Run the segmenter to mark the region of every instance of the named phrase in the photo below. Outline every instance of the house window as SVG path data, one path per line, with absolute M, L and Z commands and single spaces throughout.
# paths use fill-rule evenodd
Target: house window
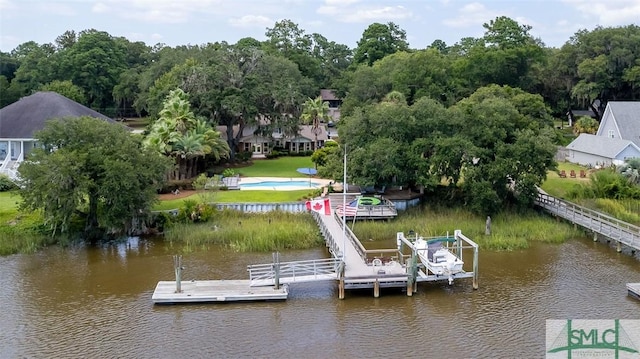
M 279 128 L 276 128 L 274 129 L 274 133 L 278 134 L 282 134 L 282 129 L 278 127 Z
M 610 138 L 614 138 L 614 132 L 613 130 L 609 130 L 608 133 L 608 137 Z

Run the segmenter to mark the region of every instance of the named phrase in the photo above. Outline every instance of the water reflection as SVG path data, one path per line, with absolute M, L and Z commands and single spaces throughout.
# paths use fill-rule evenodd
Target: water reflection
M 640 261 L 635 257 L 617 253 L 608 246 L 585 239 L 576 239 L 561 245 L 536 244 L 526 251 L 502 252 L 480 252 L 480 290 L 472 290 L 470 280 L 458 280 L 451 286 L 439 283 L 421 284 L 417 293 L 408 298 L 401 290 L 382 289 L 381 298 L 373 298 L 371 291 L 348 292 L 346 300 L 338 301 L 336 283 L 293 284 L 287 302 L 228 303 L 169 306 L 153 306 L 150 298 L 157 281 L 173 279 L 172 256 L 175 252 L 162 242 L 143 238 L 132 238 L 125 243 L 109 243 L 96 248 L 51 249 L 32 255 L 18 255 L 0 258 L 0 301 L 3 305 L 0 320 L 0 358 L 101 357 L 138 358 L 213 357 L 311 357 L 315 358 L 356 357 L 543 357 L 545 320 L 571 318 L 638 318 L 640 302 L 626 296 L 625 283 L 640 281 Z M 247 279 L 246 265 L 271 262 L 271 253 L 232 253 L 221 247 L 213 247 L 205 251 L 184 254 L 184 279 Z M 327 257 L 326 248 L 282 253 L 281 261 Z

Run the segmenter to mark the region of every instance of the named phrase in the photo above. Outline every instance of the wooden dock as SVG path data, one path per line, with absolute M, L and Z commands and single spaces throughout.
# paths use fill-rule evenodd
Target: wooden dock
M 259 301 L 286 300 L 288 296 L 288 287 L 285 285 L 277 289 L 273 287 L 250 287 L 250 280 L 197 280 L 193 281 L 184 281 L 180 283 L 181 288 L 181 292 L 176 292 L 176 281 L 159 281 L 152 296 L 152 301 L 156 304 L 195 303 L 225 302 L 246 301 Z
M 358 289 L 373 289 L 373 297 L 379 297 L 381 288 L 405 288 L 409 297 L 416 291 L 418 282 L 449 281 L 450 285 L 453 279 L 473 278 L 473 289 L 478 289 L 478 245 L 456 229 L 450 241 L 456 245 L 451 250 L 461 261 L 463 249 L 473 254 L 472 271 L 462 271 L 449 276 L 444 276 L 429 272 L 417 257 L 417 252 L 412 242 L 402 236 L 397 238 L 397 248 L 367 250 L 348 227 L 346 220 L 334 214 L 326 215 L 311 211 L 326 242 L 331 258 L 308 260 L 293 262 L 280 262 L 278 253 L 274 253 L 274 263 L 248 265 L 249 280 L 217 280 L 181 281 L 182 263 L 182 256 L 174 255 L 174 266 L 176 281 L 159 281 L 151 299 L 155 304 L 242 301 L 287 300 L 288 292 L 287 284 L 322 281 L 338 281 L 339 298 L 344 300 L 345 290 Z
M 537 198 L 535 204 L 553 215 L 571 222 L 575 225 L 579 225 L 594 233 L 594 241 L 597 241 L 598 235 L 614 241 L 618 252 L 622 252 L 622 245 L 628 246 L 634 252 L 640 250 L 640 227 L 620 220 L 600 212 L 586 208 L 565 200 L 559 199 L 544 193 L 539 193 Z
M 626 285 L 628 292 L 629 295 L 637 299 L 640 299 L 640 283 L 627 283 Z

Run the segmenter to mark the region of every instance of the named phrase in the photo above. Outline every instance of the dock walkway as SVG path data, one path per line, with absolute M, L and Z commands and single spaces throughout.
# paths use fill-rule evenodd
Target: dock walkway
M 640 283 L 627 283 L 626 285 L 628 292 L 629 295 L 637 299 L 640 299 Z
M 248 280 L 196 280 L 181 283 L 181 292 L 176 292 L 176 281 L 159 281 L 152 296 L 153 302 L 157 304 L 208 302 L 243 301 L 284 300 L 288 298 L 288 286 L 283 286 L 279 288 L 269 287 L 251 287 Z
M 617 219 L 608 215 L 578 205 L 540 192 L 535 203 L 537 205 L 553 215 L 560 217 L 594 232 L 595 233 L 617 241 L 617 251 L 621 251 L 621 243 L 636 251 L 640 250 L 640 227 L 634 225 Z
M 152 298 L 155 303 L 214 302 L 218 301 L 269 300 L 287 299 L 288 291 L 288 284 L 301 282 L 322 281 L 339 281 L 339 298 L 344 299 L 344 289 L 373 289 L 374 297 L 378 297 L 381 288 L 406 288 L 408 297 L 417 290 L 417 283 L 427 281 L 444 281 L 461 278 L 473 278 L 473 288 L 477 289 L 477 272 L 478 246 L 457 229 L 452 239 L 456 244 L 455 255 L 462 259 L 463 248 L 473 250 L 473 271 L 468 272 L 462 271 L 448 277 L 429 272 L 417 258 L 417 252 L 412 242 L 399 233 L 397 239 L 397 248 L 367 250 L 347 226 L 348 221 L 333 212 L 330 216 L 311 211 L 326 242 L 331 258 L 308 260 L 293 262 L 280 262 L 278 253 L 274 253 L 273 263 L 251 265 L 247 267 L 250 279 L 245 281 L 194 281 L 181 283 L 180 279 L 182 267 L 180 256 L 174 256 L 174 266 L 176 273 L 176 281 L 163 281 L 158 283 Z
M 385 262 L 381 260 L 370 263 L 364 249 L 359 241 L 347 226 L 343 231 L 342 219 L 336 215 L 325 216 L 314 213 L 314 217 L 318 223 L 329 248 L 334 257 L 343 259 L 345 264 L 344 275 L 345 289 L 360 288 L 373 288 L 377 281 L 380 288 L 389 287 L 402 287 L 406 286 L 407 278 L 407 270 L 398 261 L 392 260 Z

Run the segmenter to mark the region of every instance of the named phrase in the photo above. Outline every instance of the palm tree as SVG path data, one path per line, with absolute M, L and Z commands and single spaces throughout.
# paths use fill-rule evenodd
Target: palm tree
M 199 168 L 199 161 L 211 153 L 217 161 L 228 156 L 230 151 L 227 142 L 222 139 L 219 132 L 213 129 L 207 121 L 196 117 L 190 108 L 186 93 L 178 89 L 171 92 L 165 101 L 159 119 L 151 126 L 149 134 L 144 142 L 146 146 L 155 150 L 167 156 L 173 157 L 176 163 L 176 171 L 169 175 L 169 179 L 187 179 L 195 176 Z
M 313 148 L 315 151 L 317 148 L 317 137 L 320 131 L 320 121 L 327 120 L 327 121 L 331 119 L 331 116 L 329 114 L 329 107 L 327 102 L 324 102 L 320 96 L 315 99 L 308 98 L 303 105 L 303 110 L 301 118 L 303 124 L 312 124 L 312 130 L 315 136 L 315 140 Z
M 594 119 L 590 117 L 586 116 L 582 116 L 575 122 L 573 132 L 577 135 L 581 133 L 594 134 L 598 131 L 598 122 Z
M 189 128 L 193 126 L 195 122 L 195 115 L 191 110 L 191 106 L 188 100 L 188 96 L 183 90 L 178 88 L 178 89 L 170 91 L 169 95 L 163 105 L 163 109 L 159 113 L 159 120 L 169 119 L 175 122 L 176 128 L 177 131 L 183 133 Z

